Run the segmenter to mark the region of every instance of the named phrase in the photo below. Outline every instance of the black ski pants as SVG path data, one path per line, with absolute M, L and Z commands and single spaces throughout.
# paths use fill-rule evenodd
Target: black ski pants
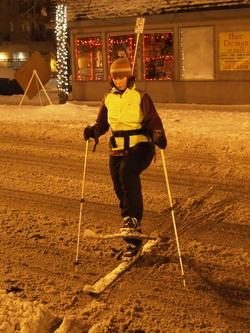
M 153 144 L 148 142 L 140 143 L 130 149 L 128 155 L 124 156 L 110 156 L 110 172 L 114 187 L 114 190 L 120 202 L 121 214 L 123 218 L 127 216 L 134 217 L 141 221 L 143 213 L 143 201 L 141 189 L 141 185 L 140 176 L 141 172 L 147 168 L 150 164 L 153 158 L 155 153 Z

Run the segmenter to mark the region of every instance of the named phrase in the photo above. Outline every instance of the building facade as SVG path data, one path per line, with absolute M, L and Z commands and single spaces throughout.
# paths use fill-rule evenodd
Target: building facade
M 113 17 L 110 8 L 106 8 L 105 15 L 100 11 L 95 13 L 93 6 L 86 9 L 85 13 L 77 6 L 77 10 L 69 5 L 69 26 L 73 100 L 100 100 L 107 91 L 109 80 L 109 68 L 112 61 L 116 58 L 126 56 L 134 66 L 134 72 L 137 87 L 148 92 L 155 102 L 174 103 L 238 104 L 250 104 L 250 8 L 249 1 L 220 1 L 220 7 L 217 1 L 207 1 L 205 8 L 201 6 L 202 1 L 189 1 L 193 6 L 187 6 L 187 0 L 178 3 L 185 3 L 184 7 L 175 10 L 164 7 L 147 13 L 139 11 L 137 16 L 134 8 L 127 12 L 120 7 L 120 15 L 113 7 Z M 138 17 L 145 19 L 143 31 L 139 34 L 136 25 Z M 115 3 L 119 8 L 119 0 Z
M 54 39 L 54 32 L 46 30 L 46 24 L 49 19 L 49 14 L 50 4 L 49 0 L 40 0 L 36 1 L 30 0 L 0 0 L 0 68 L 13 68 L 18 69 L 26 62 L 35 51 L 39 51 L 50 65 L 52 71 L 56 71 L 55 63 L 56 59 L 55 53 L 56 49 Z

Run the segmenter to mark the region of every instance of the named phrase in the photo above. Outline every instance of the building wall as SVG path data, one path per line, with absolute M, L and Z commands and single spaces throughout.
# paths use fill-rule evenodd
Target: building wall
M 166 14 L 146 17 L 144 33 L 159 31 L 165 31 L 171 28 L 174 32 L 174 63 L 175 69 L 174 80 L 160 81 L 151 81 L 143 80 L 140 76 L 135 83 L 137 87 L 148 92 L 155 102 L 182 103 L 236 104 L 250 104 L 250 70 L 224 71 L 220 70 L 220 50 L 219 39 L 220 33 L 231 32 L 250 31 L 250 8 L 242 9 L 206 11 L 187 13 Z M 133 33 L 135 25 L 136 17 L 133 18 L 126 18 L 103 20 L 93 20 L 74 22 L 70 28 L 71 47 L 72 83 L 72 91 L 74 100 L 100 100 L 107 91 L 108 87 L 107 58 L 107 46 L 104 47 L 104 54 L 103 59 L 105 69 L 103 81 L 76 81 L 75 43 L 75 39 L 81 36 L 99 33 L 105 41 L 110 33 L 118 34 L 127 33 Z M 183 79 L 181 66 L 182 60 L 180 31 L 186 28 L 192 28 L 207 27 L 212 27 L 214 36 L 214 79 L 197 79 L 193 80 Z M 138 49 L 137 65 L 139 69 L 141 65 L 141 48 Z

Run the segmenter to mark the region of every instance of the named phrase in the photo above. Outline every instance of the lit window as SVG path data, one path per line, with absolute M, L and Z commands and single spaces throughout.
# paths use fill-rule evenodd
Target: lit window
M 181 80 L 210 80 L 214 79 L 214 31 L 212 25 L 211 27 L 207 26 L 208 27 L 196 27 L 180 28 L 180 41 L 181 63 Z
M 80 38 L 76 39 L 76 61 L 77 81 L 98 80 L 102 80 L 103 78 L 102 50 L 102 45 L 100 37 L 87 37 L 85 38 Z
M 26 58 L 29 58 L 27 57 L 26 57 L 24 53 L 23 52 L 19 52 L 17 53 L 16 54 L 16 59 L 23 60 Z
M 0 60 L 4 60 L 8 59 L 8 57 L 7 53 L 0 52 Z
M 160 33 L 144 34 L 143 43 L 143 52 L 144 74 L 144 79 L 149 80 L 174 80 L 174 66 L 173 43 L 173 32 L 168 33 Z
M 108 60 L 109 66 L 114 60 L 119 58 L 126 57 L 128 58 L 131 64 L 132 67 L 133 63 L 135 48 L 135 35 L 121 35 L 117 36 L 110 36 L 108 40 L 109 44 Z
M 55 73 L 57 69 L 56 64 L 56 59 L 52 57 L 50 57 L 50 66 L 51 72 Z

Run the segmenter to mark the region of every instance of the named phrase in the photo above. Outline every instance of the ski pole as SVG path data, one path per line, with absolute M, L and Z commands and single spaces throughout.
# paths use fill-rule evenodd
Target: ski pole
M 80 236 L 82 217 L 82 211 L 84 199 L 85 181 L 86 176 L 86 172 L 87 158 L 88 150 L 89 140 L 86 141 L 85 154 L 83 170 L 82 187 L 82 188 L 80 204 L 79 222 L 78 225 L 78 234 L 77 241 L 76 256 L 75 265 L 78 265 L 79 263 L 79 252 Z
M 182 261 L 181 254 L 178 237 L 177 229 L 175 219 L 174 211 L 173 207 L 172 200 L 169 183 L 166 165 L 165 161 L 164 152 L 162 148 L 161 150 L 162 162 L 163 166 L 166 184 L 169 198 L 171 212 L 173 224 L 175 235 L 177 247 L 179 258 L 180 266 L 182 275 L 183 283 L 183 284 L 186 288 L 186 283 L 184 273 L 183 265 Z

